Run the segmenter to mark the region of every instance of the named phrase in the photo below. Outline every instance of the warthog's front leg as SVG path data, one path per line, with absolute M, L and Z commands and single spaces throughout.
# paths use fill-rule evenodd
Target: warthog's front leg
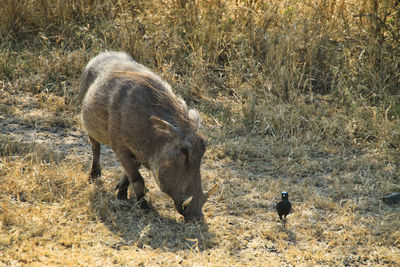
M 97 178 L 101 176 L 101 169 L 99 159 L 100 161 L 100 154 L 101 146 L 99 142 L 92 137 L 90 136 L 89 135 L 89 139 L 91 143 L 92 147 L 92 163 L 90 175 L 90 179 L 89 177 L 90 182 L 94 181 Z
M 136 198 L 138 203 L 142 209 L 149 209 L 149 205 L 147 203 L 145 199 L 145 186 L 143 178 L 138 170 L 141 164 L 134 160 L 134 155 L 128 150 L 123 150 L 119 149 L 115 151 L 126 172 L 117 185 L 116 189 L 118 189 L 118 196 L 117 194 L 118 199 L 127 199 L 127 190 L 130 182 L 135 192 Z

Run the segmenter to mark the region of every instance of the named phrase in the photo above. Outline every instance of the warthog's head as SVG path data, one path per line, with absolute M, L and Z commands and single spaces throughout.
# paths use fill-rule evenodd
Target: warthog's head
M 153 166 L 151 166 L 161 190 L 171 196 L 174 202 L 177 211 L 184 216 L 185 220 L 199 219 L 203 217 L 202 208 L 207 199 L 215 190 L 216 186 L 207 193 L 202 192 L 200 168 L 201 160 L 206 149 L 206 143 L 203 137 L 196 131 L 178 128 L 164 120 L 155 117 L 151 117 L 154 129 L 165 141 L 160 151 L 157 156 L 157 160 L 153 162 Z

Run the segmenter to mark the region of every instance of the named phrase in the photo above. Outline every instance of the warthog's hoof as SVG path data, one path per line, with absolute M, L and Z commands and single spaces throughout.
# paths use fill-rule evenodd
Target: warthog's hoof
M 150 205 L 147 202 L 143 197 L 142 200 L 141 198 L 138 202 L 137 200 L 137 204 L 140 208 L 141 209 L 147 211 L 151 209 Z
M 89 181 L 90 183 L 94 181 L 99 177 L 101 176 L 101 170 L 96 168 L 94 169 L 92 169 L 90 173 Z
M 141 208 L 139 209 L 146 210 L 150 210 L 150 207 L 146 200 L 144 196 L 144 194 L 142 195 L 137 196 L 137 200 L 136 204 Z
M 127 189 L 123 190 L 118 189 L 117 198 L 119 200 L 128 200 L 127 193 Z
M 114 190 L 118 190 L 117 197 L 118 200 L 127 200 L 128 198 L 128 193 L 129 181 L 124 175 L 120 180 L 116 186 Z

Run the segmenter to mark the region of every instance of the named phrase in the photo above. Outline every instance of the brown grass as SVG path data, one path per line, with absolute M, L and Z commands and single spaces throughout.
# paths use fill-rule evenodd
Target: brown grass
M 385 205 L 379 197 L 400 190 L 399 170 L 400 124 L 399 90 L 400 86 L 400 6 L 394 7 L 394 1 L 291 1 L 202 1 L 140 1 L 108 0 L 56 1 L 38 0 L 21 1 L 7 0 L 0 7 L 0 125 L 0 265 L 68 265 L 191 266 L 346 265 L 396 266 L 400 261 L 400 207 Z M 89 146 L 80 129 L 77 85 L 82 68 L 97 52 L 105 50 L 125 50 L 137 60 L 158 72 L 187 103 L 200 111 L 209 145 L 202 166 L 204 190 L 217 182 L 221 186 L 204 208 L 205 222 L 185 223 L 174 209 L 172 201 L 158 189 L 148 171 L 142 170 L 149 189 L 148 198 L 155 209 L 147 214 L 131 204 L 116 202 L 113 189 L 121 173 L 110 153 L 103 154 L 104 173 L 95 184 L 88 184 Z M 288 217 L 287 229 L 283 229 L 274 207 L 283 190 L 288 190 L 295 210 Z

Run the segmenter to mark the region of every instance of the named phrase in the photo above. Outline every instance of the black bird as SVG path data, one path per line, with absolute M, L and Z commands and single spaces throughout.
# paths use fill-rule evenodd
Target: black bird
M 284 191 L 283 193 L 282 191 L 282 200 L 276 205 L 277 211 L 281 221 L 283 221 L 285 227 L 286 220 L 286 216 L 290 213 L 292 206 L 288 198 L 288 192 Z M 282 217 L 283 215 L 284 217 L 284 218 Z

